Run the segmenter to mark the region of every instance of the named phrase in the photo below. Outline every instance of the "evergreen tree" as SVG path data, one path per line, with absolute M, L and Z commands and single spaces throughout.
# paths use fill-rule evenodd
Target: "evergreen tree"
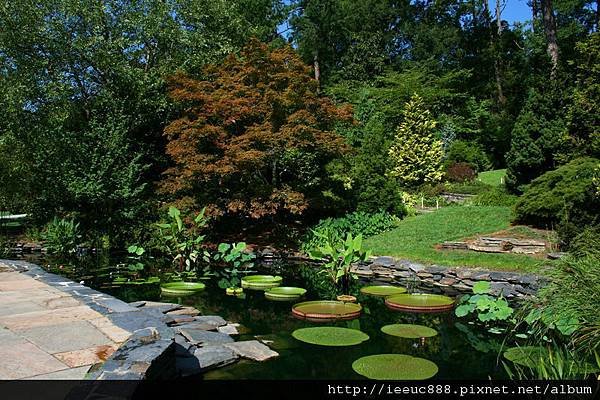
M 443 149 L 441 140 L 436 137 L 434 133 L 436 122 L 431 115 L 430 111 L 426 109 L 422 97 L 414 95 L 404 108 L 403 113 L 404 121 L 398 126 L 394 142 L 388 152 L 392 165 L 390 175 L 396 177 L 401 184 L 408 186 L 416 186 L 420 184 L 440 181 L 443 175 L 442 168 Z

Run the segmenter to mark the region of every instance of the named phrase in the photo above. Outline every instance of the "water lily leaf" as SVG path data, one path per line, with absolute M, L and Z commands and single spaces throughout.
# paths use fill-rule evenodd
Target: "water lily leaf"
M 438 372 L 438 368 L 436 364 L 428 360 L 407 355 L 401 354 L 381 354 L 363 357 L 353 362 L 352 367 L 357 373 L 368 378 L 378 380 L 424 380 L 432 377 Z
M 361 293 L 369 295 L 378 296 L 384 297 L 399 294 L 406 293 L 406 289 L 402 287 L 393 286 L 389 285 L 374 285 L 372 286 L 366 286 L 360 289 Z
M 390 325 L 382 326 L 381 331 L 389 335 L 405 338 L 419 338 L 432 337 L 437 335 L 439 333 L 434 329 L 421 325 L 403 324 L 394 324 Z
M 295 330 L 292 334 L 293 337 L 303 342 L 313 344 L 325 346 L 350 346 L 359 344 L 369 339 L 368 335 L 360 331 L 353 329 L 337 327 L 311 327 L 309 328 L 303 328 Z
M 489 292 L 491 288 L 491 286 L 490 282 L 486 281 L 477 281 L 473 286 L 473 293 L 476 294 L 485 294 Z

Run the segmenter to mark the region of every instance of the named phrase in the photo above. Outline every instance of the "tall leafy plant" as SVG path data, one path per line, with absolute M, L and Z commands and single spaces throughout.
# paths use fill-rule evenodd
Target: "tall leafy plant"
M 179 268 L 179 272 L 196 270 L 200 267 L 202 263 L 208 263 L 210 259 L 210 255 L 207 250 L 203 247 L 205 236 L 198 233 L 207 225 L 207 219 L 204 214 L 204 209 L 194 217 L 188 225 L 185 224 L 181 216 L 180 210 L 175 207 L 171 206 L 168 211 L 169 222 L 161 223 L 157 224 L 159 231 L 159 235 L 163 245 L 163 250 L 172 258 L 172 262 Z
M 217 285 L 223 289 L 227 289 L 234 292 L 237 290 L 240 283 L 241 276 L 251 271 L 256 257 L 254 253 L 246 251 L 247 246 L 245 242 L 239 242 L 237 243 L 220 243 L 217 249 L 217 253 L 213 254 L 213 260 L 220 264 L 220 268 L 218 269 L 218 273 L 221 277 Z
M 325 261 L 320 273 L 327 275 L 333 284 L 340 286 L 345 295 L 349 292 L 350 280 L 357 278 L 355 274 L 351 273 L 351 268 L 353 264 L 367 260 L 371 254 L 370 250 L 365 251 L 362 247 L 362 235 L 360 234 L 355 237 L 349 232 L 344 241 L 337 241 L 327 234 L 314 232 L 324 240 L 323 244 L 314 250 L 310 251 L 309 255 L 313 259 Z
M 66 256 L 71 255 L 76 252 L 78 246 L 81 242 L 80 225 L 73 220 L 61 219 L 54 217 L 52 221 L 46 225 L 45 230 L 42 236 L 45 242 L 45 245 L 49 253 L 61 256 Z
M 476 315 L 478 320 L 486 325 L 491 333 L 500 333 L 502 329 L 489 325 L 493 322 L 506 321 L 513 314 L 514 310 L 502 296 L 497 297 L 490 294 L 491 290 L 491 286 L 490 282 L 484 281 L 479 281 L 473 285 L 473 295 L 466 295 L 461 298 L 458 306 L 455 310 L 456 317 L 464 317 L 470 314 Z

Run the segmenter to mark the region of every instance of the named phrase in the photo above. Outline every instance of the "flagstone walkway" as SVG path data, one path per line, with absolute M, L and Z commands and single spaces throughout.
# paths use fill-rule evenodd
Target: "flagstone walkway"
M 83 379 L 91 366 L 104 361 L 124 342 L 130 337 L 131 333 L 115 325 L 104 315 L 78 299 L 58 282 L 54 286 L 18 271 L 0 262 L 0 379 Z

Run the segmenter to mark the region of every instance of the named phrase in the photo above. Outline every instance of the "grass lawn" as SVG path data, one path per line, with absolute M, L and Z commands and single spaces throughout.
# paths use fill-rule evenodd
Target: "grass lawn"
M 433 247 L 445 241 L 452 241 L 477 235 L 491 233 L 509 228 L 511 218 L 511 209 L 507 207 L 463 206 L 442 208 L 434 212 L 404 219 L 396 229 L 366 239 L 364 243 L 365 248 L 371 249 L 374 255 L 385 255 L 408 259 L 429 264 L 437 264 L 447 266 L 475 266 L 492 269 L 504 270 L 537 271 L 546 261 L 523 255 L 509 254 L 499 254 L 452 250 L 440 251 Z
M 482 172 L 478 174 L 477 180 L 489 185 L 496 186 L 501 185 L 504 181 L 506 173 L 506 169 L 497 169 L 499 170 L 494 170 Z

